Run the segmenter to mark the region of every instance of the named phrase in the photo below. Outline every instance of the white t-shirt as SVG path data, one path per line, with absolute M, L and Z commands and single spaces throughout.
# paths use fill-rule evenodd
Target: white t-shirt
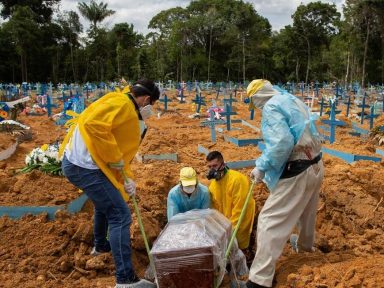
M 76 126 L 72 136 L 65 148 L 65 154 L 69 162 L 80 167 L 87 169 L 100 169 L 93 160 L 86 146 L 78 128 L 78 126 Z

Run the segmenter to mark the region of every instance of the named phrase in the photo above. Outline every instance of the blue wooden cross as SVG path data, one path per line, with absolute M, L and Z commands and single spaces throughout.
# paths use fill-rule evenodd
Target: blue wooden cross
M 217 88 L 216 92 L 217 90 L 216 97 L 216 101 L 219 97 L 220 91 L 221 90 L 221 86 L 222 85 L 218 84 Z
M 322 122 L 330 126 L 330 131 L 329 140 L 331 144 L 334 143 L 335 139 L 336 129 L 337 126 L 346 126 L 346 124 L 345 122 L 336 120 L 336 102 L 334 101 L 330 101 L 331 103 L 330 102 L 331 107 L 330 120 L 322 120 Z
M 254 114 L 255 110 L 253 109 L 251 109 L 250 112 L 250 120 L 254 120 Z
M 351 97 L 349 95 L 348 97 L 347 108 L 346 113 L 347 118 L 349 115 L 351 101 Z
M 237 100 L 232 97 L 232 93 L 231 92 L 229 98 L 224 98 L 223 100 L 224 104 L 224 108 L 225 106 L 226 108 L 228 103 L 230 107 L 230 111 L 232 111 L 232 104 L 233 102 L 237 102 Z
M 184 87 L 183 89 L 182 85 L 178 91 L 178 96 L 180 99 L 179 98 L 179 103 L 185 103 L 185 102 L 184 98 L 185 100 L 184 93 Z
M 320 105 L 320 117 L 321 117 L 323 113 L 324 107 L 328 107 L 328 104 L 324 102 L 324 97 L 322 97 Z
M 47 102 L 46 106 L 48 115 L 49 118 L 52 114 L 52 103 L 51 103 L 52 101 L 50 96 L 48 94 L 47 97 Z
M 28 84 L 27 82 L 23 82 L 22 85 L 22 93 L 25 98 L 28 94 Z
M 362 104 L 357 106 L 360 108 L 362 108 L 361 115 L 361 124 L 365 123 L 364 122 L 364 112 L 365 108 L 369 108 L 369 105 L 366 105 L 366 92 L 365 92 L 363 97 Z
M 197 105 L 196 109 L 196 113 L 200 113 L 201 107 L 202 106 L 206 106 L 206 104 L 203 97 L 202 98 L 201 93 L 197 93 L 194 100 L 191 101 L 193 102 Z
M 226 121 L 227 131 L 230 131 L 231 129 L 231 118 L 230 120 L 231 115 L 235 115 L 238 113 L 231 111 L 231 109 L 228 103 L 227 102 L 225 109 L 225 111 L 220 113 L 220 115 L 224 116 L 226 117 Z
M 167 110 L 168 106 L 168 102 L 172 102 L 172 100 L 167 98 L 169 97 L 164 93 L 163 92 L 164 98 L 159 100 L 159 101 L 164 103 L 164 110 L 167 111 L 168 109 Z
M 335 96 L 331 101 L 330 99 L 330 103 L 333 102 L 335 103 L 335 108 L 334 113 L 336 114 L 340 114 L 341 112 L 341 110 L 336 110 L 337 107 L 339 103 L 338 104 L 338 100 Z M 329 111 L 325 112 L 325 114 L 329 115 L 333 112 L 332 111 Z M 331 106 L 330 104 L 329 106 Z
M 74 99 L 73 104 L 73 111 L 79 114 L 83 112 L 85 108 L 85 104 L 84 97 L 79 97 L 78 93 L 77 95 Z
M 339 89 L 340 91 L 339 87 L 340 88 L 338 83 L 337 82 L 335 89 L 335 94 L 337 99 L 340 95 L 340 94 L 339 91 L 340 93 Z
M 375 108 L 373 104 L 370 108 L 370 115 L 369 115 L 365 117 L 370 119 L 370 131 L 373 127 L 373 124 L 374 118 L 378 117 L 380 115 L 378 114 L 373 113 L 375 112 L 375 110 L 374 112 Z
M 214 116 L 214 112 L 212 109 L 210 112 L 210 116 L 209 120 L 208 120 L 201 122 L 200 126 L 209 126 L 211 131 L 211 139 L 214 144 L 216 141 L 216 136 L 215 125 L 225 124 L 225 121 L 221 119 L 217 119 L 217 121 Z

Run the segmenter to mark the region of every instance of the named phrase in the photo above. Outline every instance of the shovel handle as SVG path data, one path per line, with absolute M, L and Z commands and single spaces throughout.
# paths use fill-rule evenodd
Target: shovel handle
M 243 219 L 245 215 L 246 210 L 249 202 L 252 195 L 252 193 L 255 182 L 256 181 L 252 180 L 251 183 L 247 196 L 247 197 L 244 204 L 238 221 L 234 231 L 233 232 L 228 246 L 225 255 L 225 262 L 226 262 L 228 258 L 235 239 L 240 226 Z
M 130 196 L 130 197 L 132 200 L 134 207 L 135 212 L 137 216 L 139 226 L 144 242 L 147 253 L 149 259 L 150 265 L 153 270 L 154 275 L 156 276 L 156 272 L 152 256 L 150 253 L 150 250 L 147 238 L 142 220 L 142 219 L 138 205 L 136 199 L 135 195 Z M 128 176 L 127 176 L 125 171 L 123 170 L 122 169 L 122 173 L 124 180 L 124 181 L 128 181 Z

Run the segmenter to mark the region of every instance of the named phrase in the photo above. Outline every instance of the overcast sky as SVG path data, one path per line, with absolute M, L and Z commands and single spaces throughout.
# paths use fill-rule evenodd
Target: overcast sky
M 108 4 L 108 8 L 117 12 L 105 20 L 102 24 L 103 25 L 111 28 L 114 24 L 123 22 L 132 23 L 136 31 L 146 34 L 149 31 L 147 27 L 151 18 L 161 11 L 177 6 L 186 7 L 192 1 L 182 0 L 104 0 L 103 2 Z M 307 3 L 315 1 L 305 0 L 255 0 L 251 1 L 245 1 L 252 3 L 259 14 L 268 19 L 272 26 L 273 30 L 277 30 L 277 31 L 287 25 L 292 23 L 291 16 L 295 11 L 297 6 L 301 3 L 307 4 Z M 78 12 L 77 6 L 78 0 L 62 0 L 60 10 L 74 10 Z M 330 3 L 335 3 L 340 11 L 345 0 L 337 0 L 331 1 L 325 0 L 321 0 L 321 2 Z M 88 28 L 88 23 L 82 18 L 82 22 L 85 28 Z M 84 0 L 80 2 L 90 2 L 90 0 Z M 95 0 L 98 2 L 101 0 Z

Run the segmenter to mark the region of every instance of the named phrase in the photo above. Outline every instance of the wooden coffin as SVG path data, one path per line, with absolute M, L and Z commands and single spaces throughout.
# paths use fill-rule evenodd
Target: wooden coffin
M 214 287 L 217 281 L 221 281 L 225 271 L 224 256 L 231 232 L 231 223 L 221 214 L 217 211 L 212 209 L 195 210 L 180 214 L 173 218 L 166 226 L 154 244 L 151 253 L 153 258 L 156 271 L 158 286 L 160 288 L 181 288 L 185 287 L 192 288 L 210 288 Z

